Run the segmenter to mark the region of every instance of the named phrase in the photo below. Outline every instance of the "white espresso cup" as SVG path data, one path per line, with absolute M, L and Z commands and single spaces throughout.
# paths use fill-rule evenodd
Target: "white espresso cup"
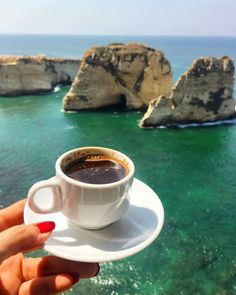
M 60 156 L 56 162 L 55 168 L 56 172 L 56 176 L 52 178 L 35 183 L 30 189 L 28 195 L 28 205 L 34 212 L 44 214 L 61 211 L 68 219 L 78 224 L 81 227 L 89 229 L 96 229 L 104 227 L 120 219 L 127 211 L 130 201 L 130 192 L 133 180 L 135 167 L 131 159 L 119 151 L 101 147 L 82 147 L 67 152 Z M 91 155 L 99 155 L 122 165 L 126 169 L 126 173 L 123 178 L 117 181 L 103 184 L 96 184 L 84 182 L 72 178 L 65 174 L 65 169 L 70 164 Z M 52 194 L 49 199 L 43 188 L 51 188 Z

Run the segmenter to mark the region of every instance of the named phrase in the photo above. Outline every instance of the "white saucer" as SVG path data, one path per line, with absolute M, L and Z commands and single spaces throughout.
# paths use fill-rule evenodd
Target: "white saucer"
M 44 245 L 45 250 L 56 256 L 71 260 L 85 262 L 101 262 L 118 260 L 132 255 L 140 251 L 149 245 L 159 234 L 162 228 L 164 220 L 164 212 L 162 204 L 155 192 L 148 186 L 139 180 L 134 178 L 131 196 L 131 204 L 125 216 L 120 220 L 105 228 L 97 230 L 86 230 L 71 222 L 61 213 L 45 214 L 38 214 L 32 211 L 26 203 L 24 213 L 24 220 L 26 224 L 33 223 L 37 223 L 43 221 L 55 221 L 56 227 L 49 238 Z M 42 192 L 45 194 L 45 190 Z

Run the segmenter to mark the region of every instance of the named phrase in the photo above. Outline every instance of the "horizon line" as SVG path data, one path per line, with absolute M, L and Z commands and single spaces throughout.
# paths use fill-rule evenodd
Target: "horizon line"
M 66 37 L 66 36 L 70 37 L 75 36 L 89 36 L 96 37 L 105 36 L 110 37 L 108 36 L 115 37 L 113 36 L 122 37 L 191 37 L 212 38 L 216 37 L 225 38 L 236 38 L 236 35 L 166 35 L 162 34 L 158 35 L 150 34 L 123 34 L 125 35 L 119 34 L 62 34 L 54 33 L 50 34 L 42 33 L 0 33 L 0 36 L 62 36 Z

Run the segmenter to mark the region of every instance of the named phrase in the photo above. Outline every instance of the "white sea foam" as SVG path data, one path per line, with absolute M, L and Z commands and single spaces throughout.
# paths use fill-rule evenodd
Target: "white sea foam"
M 236 117 L 235 119 L 223 120 L 216 121 L 212 122 L 198 123 L 184 124 L 180 124 L 176 127 L 185 128 L 192 127 L 213 126 L 227 125 L 236 124 Z
M 53 92 L 59 92 L 61 89 L 60 85 L 58 85 L 54 87 Z
M 65 111 L 64 109 L 60 109 L 60 112 L 65 113 L 78 113 L 78 111 Z
M 223 120 L 208 122 L 201 123 L 197 123 L 179 124 L 173 125 L 161 126 L 157 126 L 157 128 L 174 128 L 172 127 L 179 128 L 184 128 L 207 127 L 212 126 L 229 125 L 235 125 L 236 123 L 236 118 L 233 119 Z
M 67 125 L 64 127 L 64 129 L 69 130 L 77 128 L 77 126 Z

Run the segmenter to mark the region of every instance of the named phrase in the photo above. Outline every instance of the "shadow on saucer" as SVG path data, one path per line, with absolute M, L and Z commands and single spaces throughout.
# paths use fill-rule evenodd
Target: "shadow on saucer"
M 102 229 L 94 230 L 89 230 L 81 228 L 74 223 L 68 220 L 67 223 L 68 227 L 62 230 L 55 231 L 47 242 L 47 246 L 51 247 L 60 246 L 77 247 L 87 245 L 90 247 L 98 249 L 105 252 L 128 250 L 126 249 L 132 248 L 141 244 L 154 235 L 158 227 L 160 226 L 157 214 L 155 211 L 147 208 L 130 205 L 126 215 L 118 221 Z

